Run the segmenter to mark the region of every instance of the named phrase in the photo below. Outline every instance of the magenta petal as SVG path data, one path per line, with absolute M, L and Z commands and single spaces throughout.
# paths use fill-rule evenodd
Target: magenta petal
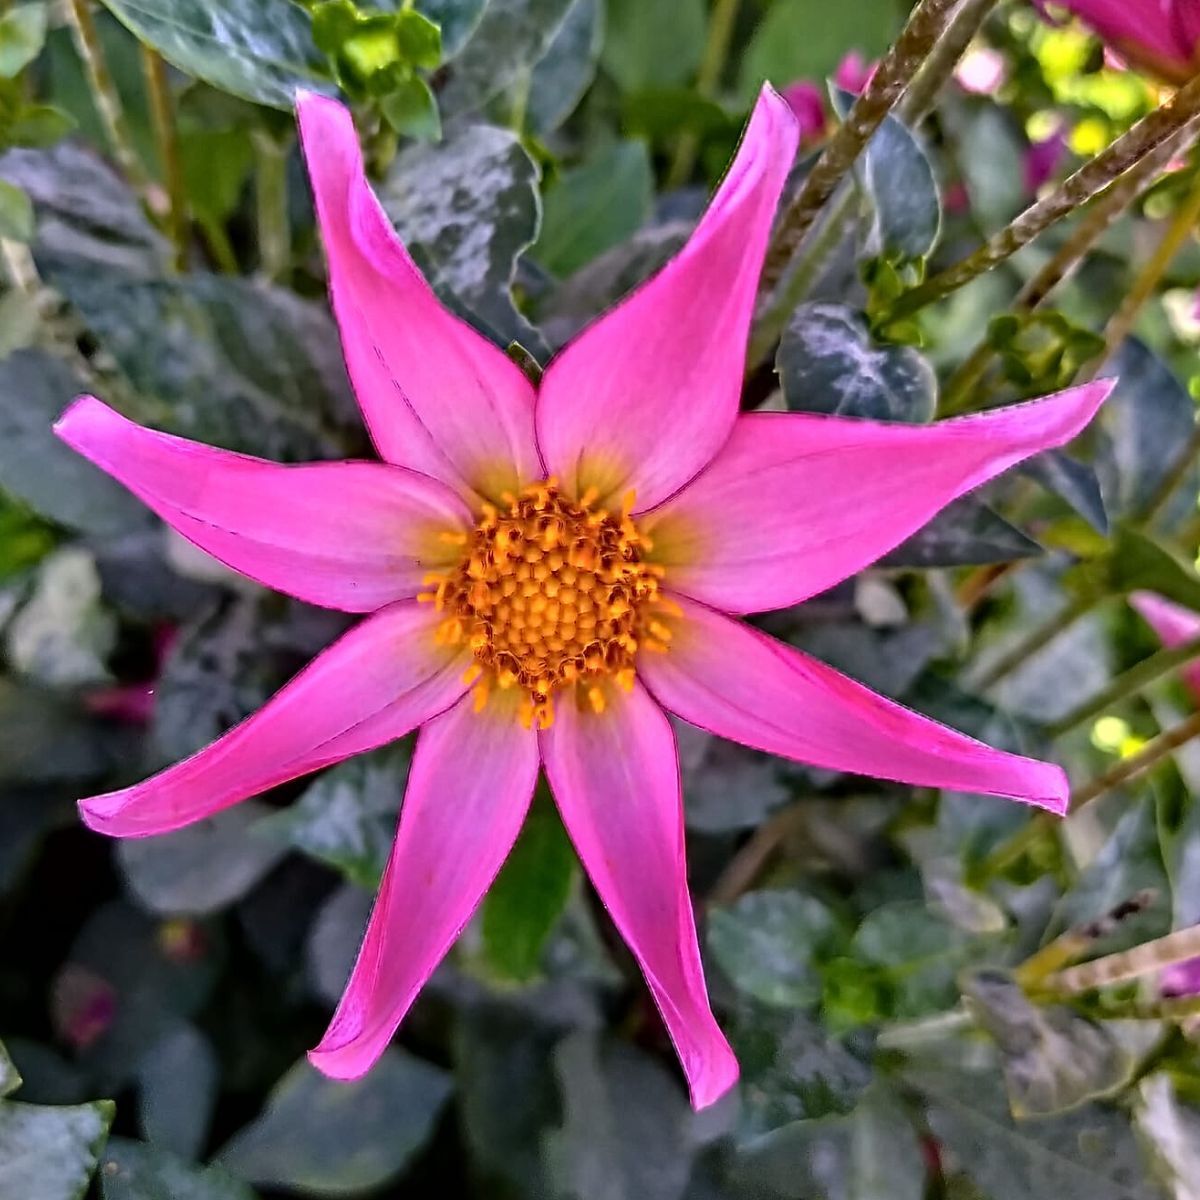
M 460 648 L 438 647 L 434 642 L 434 629 L 442 617 L 429 605 L 405 600 L 366 619 L 322 653 L 258 711 L 202 751 L 139 784 L 79 802 L 87 826 L 111 836 L 134 837 L 163 833 L 179 828 L 283 782 L 393 740 L 453 704 L 466 690 L 461 676 L 471 656 Z
M 539 765 L 536 735 L 520 726 L 511 707 L 497 698 L 477 715 L 469 697 L 425 726 L 418 740 L 392 852 L 355 966 L 325 1038 L 308 1057 L 318 1069 L 334 1079 L 354 1079 L 368 1070 L 384 1050 L 415 997 L 470 918 L 515 841 L 529 805 Z
M 597 893 L 638 961 L 681 1060 L 696 1109 L 710 1105 L 735 1083 L 738 1064 L 709 1007 L 687 882 L 679 770 L 673 733 L 664 713 L 639 683 L 629 695 L 611 688 L 607 709 L 599 715 L 564 698 L 558 702 L 555 723 L 540 735 L 546 771 L 565 824 Z
M 862 569 L 915 532 L 948 503 L 1029 456 L 1071 440 L 1086 425 L 1114 385 L 1102 380 L 1038 400 L 923 427 L 796 413 L 759 413 L 740 416 L 728 441 L 710 466 L 677 496 L 646 517 L 644 526 L 654 539 L 654 559 L 666 566 L 670 586 L 727 612 L 755 612 L 789 606 L 822 591 Z
M 594 486 L 609 503 L 634 489 L 640 509 L 660 502 L 698 473 L 726 440 L 738 409 L 748 332 L 763 256 L 776 204 L 795 154 L 799 128 L 786 102 L 767 87 L 760 96 L 736 157 L 709 208 L 685 247 L 660 273 L 585 330 L 552 361 L 542 382 L 537 409 L 538 440 L 549 471 L 574 495 Z
M 286 466 L 220 450 L 136 425 L 96 399 L 85 395 L 73 404 L 54 427 L 59 437 L 125 486 L 182 535 L 235 570 L 267 586 L 321 606 L 355 612 L 372 611 L 394 601 L 416 596 L 428 571 L 462 553 L 438 538 L 441 533 L 470 527 L 470 513 L 454 492 L 427 476 L 379 463 L 344 462 Z
M 1063 814 L 1069 797 L 1066 776 L 1058 766 L 996 750 L 890 701 L 840 673 L 745 624 L 681 597 L 675 597 L 684 610 L 667 653 L 640 655 L 638 674 L 665 708 L 693 725 L 746 745 L 821 768 L 862 774 L 916 785 L 1007 796 Z
M 302 92 L 297 101 L 299 123 L 327 257 L 331 296 L 349 372 L 368 426 L 382 458 L 436 477 L 468 496 L 473 491 L 494 497 L 542 476 L 534 434 L 532 386 L 515 362 L 443 306 L 409 257 L 366 180 L 359 143 L 349 111 L 335 100 Z
M 1129 603 L 1151 627 L 1165 647 L 1173 648 L 1200 635 L 1200 614 L 1168 600 L 1152 592 L 1136 591 L 1129 595 Z M 1194 662 L 1181 669 L 1180 676 L 1194 696 L 1200 698 L 1200 662 Z

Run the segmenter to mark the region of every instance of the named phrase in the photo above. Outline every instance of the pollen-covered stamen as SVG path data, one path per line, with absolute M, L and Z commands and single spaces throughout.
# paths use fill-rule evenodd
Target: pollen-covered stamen
M 554 691 L 566 686 L 578 686 L 583 702 L 598 712 L 605 708 L 605 679 L 628 691 L 633 688 L 638 650 L 665 650 L 671 634 L 661 617 L 677 610 L 661 593 L 662 566 L 642 561 L 650 541 L 632 521 L 633 494 L 625 496 L 619 514 L 595 507 L 594 489 L 573 502 L 559 492 L 553 479 L 528 486 L 517 496 L 506 496 L 507 512 L 484 504 L 479 523 L 464 543 L 464 559 L 454 571 L 429 576 L 419 599 L 433 603 L 446 614 L 436 633 L 440 643 L 466 642 L 476 658 L 463 680 L 473 686 L 477 708 L 485 706 L 492 689 L 522 688 L 527 694 L 520 709 L 525 725 L 545 728 L 553 721 Z

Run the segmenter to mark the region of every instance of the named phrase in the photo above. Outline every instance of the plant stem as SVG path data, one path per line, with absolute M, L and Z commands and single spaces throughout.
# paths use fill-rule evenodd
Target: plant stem
M 1075 729 L 1101 714 L 1114 705 L 1136 694 L 1154 682 L 1200 656 L 1200 635 L 1177 646 L 1159 651 L 1122 673 L 1100 692 L 1045 728 L 1047 737 L 1056 739 Z
M 261 270 L 269 279 L 278 281 L 286 275 L 290 264 L 290 229 L 288 209 L 286 172 L 288 149 L 265 131 L 257 130 L 251 135 L 256 156 L 255 199 Z
M 1120 952 L 1059 971 L 1045 978 L 1043 986 L 1060 994 L 1073 995 L 1137 978 L 1148 973 L 1200 956 L 1200 925 L 1194 925 Z
M 169 84 L 164 60 L 151 48 L 143 43 L 141 50 L 143 66 L 149 97 L 157 148 L 165 183 L 168 202 L 167 227 L 174 249 L 174 268 L 181 272 L 186 269 L 189 239 L 187 201 Z
M 985 691 L 1010 674 L 1101 601 L 1105 597 L 1095 593 L 1087 593 L 1071 600 L 1041 626 L 1036 628 L 972 681 L 975 687 Z
M 716 92 L 726 60 L 740 0 L 714 0 L 708 26 L 706 43 L 696 78 L 696 91 L 702 97 L 711 98 Z M 693 132 L 685 132 L 678 140 L 666 180 L 667 189 L 681 187 L 691 175 L 699 145 L 699 137 Z
M 69 0 L 66 11 L 72 30 L 76 47 L 85 69 L 93 99 L 111 149 L 123 174 L 131 185 L 146 197 L 150 181 L 146 171 L 135 149 L 121 100 L 110 72 L 90 6 L 90 0 Z
M 908 315 L 955 290 L 1010 257 L 1059 220 L 1090 201 L 1200 114 L 1200 75 L 1184 86 L 1166 103 L 1146 116 L 1106 149 L 1063 182 L 1051 195 L 1035 202 L 975 252 L 900 297 L 893 309 L 896 316 Z
M 1095 377 L 1104 367 L 1112 355 L 1130 333 L 1142 309 L 1154 293 L 1163 276 L 1200 219 L 1200 170 L 1196 170 L 1190 191 L 1178 209 L 1151 256 L 1138 274 L 1121 304 L 1106 326 L 1104 332 L 1105 348 L 1091 369 L 1084 373 L 1084 380 Z
M 779 221 L 763 272 L 762 293 L 767 299 L 761 310 L 749 363 L 751 370 L 763 360 L 802 294 L 794 282 L 793 259 L 826 205 L 884 118 L 888 115 L 936 43 L 946 24 L 947 15 L 961 0 L 920 0 L 900 35 L 806 177 L 802 187 Z
M 960 7 L 949 17 L 944 29 L 897 105 L 897 114 L 911 127 L 921 121 L 932 107 L 942 87 L 990 13 L 999 0 L 962 0 Z
M 790 805 L 776 813 L 757 829 L 731 860 L 718 878 L 709 894 L 709 902 L 715 904 L 730 904 L 751 887 L 778 848 L 794 830 L 801 826 L 805 818 L 804 805 Z

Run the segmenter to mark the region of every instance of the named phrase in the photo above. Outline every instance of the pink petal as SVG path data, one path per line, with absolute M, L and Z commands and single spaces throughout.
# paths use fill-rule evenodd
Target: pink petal
M 1194 996 L 1200 994 L 1200 957 L 1169 965 L 1162 973 L 1160 979 L 1160 991 L 1164 997 L 1175 997 Z
M 630 695 L 610 688 L 607 707 L 601 715 L 577 706 L 572 699 L 559 700 L 554 724 L 540 735 L 546 771 L 564 821 L 592 883 L 640 965 L 681 1060 L 696 1109 L 710 1105 L 735 1083 L 738 1064 L 709 1007 L 687 883 L 679 770 L 673 733 L 664 713 L 639 684 Z
M 996 750 L 881 697 L 848 677 L 743 623 L 678 596 L 684 611 L 667 653 L 641 655 L 638 664 L 639 675 L 664 707 L 689 723 L 748 746 L 830 770 L 853 772 L 916 785 L 1013 797 L 1062 814 L 1068 799 L 1067 779 L 1060 767 Z
M 1130 604 L 1152 628 L 1165 647 L 1170 648 L 1180 645 L 1200 635 L 1200 614 L 1168 600 L 1152 592 L 1135 590 L 1129 597 Z M 1181 669 L 1181 678 L 1196 697 L 1200 697 L 1200 662 L 1195 662 Z
M 442 305 L 412 262 L 366 180 L 360 147 L 349 110 L 334 100 L 302 92 L 297 101 L 299 124 L 327 256 L 332 303 L 340 328 L 348 369 L 370 432 L 383 458 L 442 480 L 469 497 L 474 491 L 494 498 L 542 476 L 533 427 L 533 387 L 520 369 L 506 355 Z
M 686 246 L 661 272 L 585 330 L 552 361 L 542 382 L 537 411 L 538 438 L 549 473 L 576 495 L 593 486 L 610 502 L 633 488 L 641 509 L 660 502 L 694 476 L 726 440 L 738 409 L 748 332 L 761 265 L 775 207 L 796 151 L 798 126 L 785 100 L 764 87 L 736 156 L 711 204 Z
M 653 558 L 666 567 L 669 586 L 726 611 L 751 612 L 785 607 L 816 594 L 867 566 L 920 528 L 946 504 L 1027 457 L 1070 440 L 1088 423 L 1114 383 L 1102 380 L 1039 400 L 922 427 L 806 414 L 761 413 L 741 415 L 730 438 L 713 463 L 683 491 L 645 519 L 644 526 L 654 540 Z
M 179 828 L 283 782 L 398 738 L 454 703 L 466 689 L 461 677 L 470 657 L 466 650 L 436 646 L 433 632 L 441 617 L 430 605 L 405 600 L 366 619 L 321 654 L 258 711 L 203 750 L 139 784 L 79 802 L 85 823 L 96 831 L 118 837 L 135 837 L 163 833 Z
M 417 595 L 427 571 L 453 561 L 462 551 L 440 539 L 440 533 L 468 528 L 471 515 L 457 495 L 435 480 L 401 468 L 375 463 L 321 463 L 287 466 L 224 451 L 138 426 L 95 398 L 84 395 L 72 405 L 54 427 L 60 438 L 124 485 L 181 534 L 235 570 L 267 586 L 321 606 L 355 612 L 372 611 L 388 603 Z
M 470 697 L 428 723 L 419 737 L 392 852 L 359 955 L 342 999 L 322 1043 L 308 1055 L 315 1066 L 329 1077 L 352 1080 L 366 1072 L 382 1053 L 417 994 L 472 915 L 514 843 L 529 806 L 539 765 L 536 735 L 518 724 L 513 706 L 495 695 L 482 713 L 476 714 Z

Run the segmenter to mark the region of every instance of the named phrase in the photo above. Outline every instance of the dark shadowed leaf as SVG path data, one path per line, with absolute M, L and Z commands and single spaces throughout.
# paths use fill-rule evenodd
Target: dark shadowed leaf
M 797 307 L 784 332 L 775 363 L 789 409 L 796 411 L 821 412 L 844 416 L 919 423 L 931 420 L 936 405 L 937 381 L 932 368 L 917 350 L 906 346 L 875 346 L 862 315 L 846 305 L 814 301 Z
M 650 88 L 662 88 L 688 83 L 700 61 L 704 46 L 706 14 L 702 0 L 607 0 L 607 26 L 602 61 L 604 68 L 625 92 L 634 92 Z
M 306 947 L 306 963 L 308 978 L 315 993 L 332 1007 L 339 1001 L 362 939 L 374 900 L 373 891 L 347 884 L 339 888 L 324 902 L 311 926 Z
M 923 1200 L 926 1184 L 926 1164 L 919 1137 L 904 1106 L 892 1092 L 875 1083 L 867 1092 L 852 1117 L 851 1161 L 847 1200 Z
M 866 155 L 859 159 L 858 178 L 874 213 L 874 225 L 867 249 L 890 259 L 922 259 L 929 255 L 937 241 L 941 220 L 941 203 L 934 171 L 920 141 L 898 118 L 888 115 L 868 144 Z M 832 88 L 831 93 L 834 107 L 843 120 L 857 97 L 839 88 Z
M 210 1122 L 217 1097 L 219 1070 L 215 1052 L 208 1038 L 190 1023 L 181 1022 L 148 1048 L 138 1071 L 138 1104 L 140 1123 L 144 1136 L 157 1147 L 190 1160 L 200 1157 L 207 1140 Z
M 139 392 L 151 399 L 129 415 L 205 443 L 277 460 L 343 457 L 361 436 L 361 426 L 350 393 L 336 333 L 324 307 L 262 282 L 199 274 L 172 279 L 137 281 L 81 268 L 61 270 L 53 277 Z
M 1115 533 L 1113 549 L 1109 559 L 1109 579 L 1114 590 L 1127 592 L 1140 589 L 1157 592 L 1189 608 L 1200 608 L 1200 577 L 1193 566 L 1182 559 L 1177 552 L 1156 541 L 1153 535 L 1127 525 L 1120 525 Z
M 543 137 L 557 129 L 573 112 L 593 80 L 604 34 L 604 6 L 602 0 L 573 0 L 567 15 L 545 53 L 532 70 L 526 107 L 526 120 L 531 131 Z
M 51 427 L 83 386 L 64 361 L 38 350 L 21 350 L 0 361 L 0 487 L 56 523 L 85 533 L 112 534 L 149 525 L 152 517 L 122 487 L 56 438 Z
M 1001 226 L 1018 213 L 1033 198 L 1028 194 L 1024 164 L 1026 149 L 1024 139 L 1011 113 L 998 104 L 985 104 L 967 111 L 957 110 L 953 124 L 958 142 L 957 161 L 970 197 L 972 209 L 988 233 Z
M 1062 451 L 1048 451 L 1026 461 L 1019 469 L 1065 501 L 1099 533 L 1107 535 L 1109 522 L 1098 478 L 1093 467 L 1070 457 Z
M 481 20 L 448 71 L 447 82 L 439 94 L 439 103 L 444 117 L 479 111 L 489 100 L 510 88 L 544 57 L 571 8 L 572 0 L 488 0 Z
M 121 1138 L 114 1138 L 109 1143 L 103 1156 L 100 1175 L 103 1200 L 255 1200 L 255 1194 L 249 1187 L 220 1168 L 196 1165 L 165 1149 Z
M 406 781 L 411 753 L 407 743 L 387 747 L 352 759 L 325 772 L 287 809 L 269 818 L 259 833 L 276 837 L 341 871 L 350 882 L 372 889 L 378 885 L 391 847 Z
M 437 23 L 441 31 L 443 58 L 446 62 L 453 58 L 466 42 L 482 18 L 488 0 L 415 0 L 413 6 L 416 10 Z M 372 7 L 388 9 L 401 7 L 403 0 L 386 0 Z
M 331 91 L 326 63 L 311 39 L 311 19 L 303 8 L 286 0 L 104 0 L 108 8 L 140 39 L 147 42 L 179 69 L 238 97 L 289 110 L 298 89 Z
M 408 146 L 396 157 L 379 187 L 380 200 L 403 240 L 442 299 L 469 316 L 502 346 L 516 340 L 537 354 L 542 348 L 540 337 L 512 305 L 511 286 L 517 258 L 537 237 L 540 209 L 537 189 L 538 169 L 513 132 L 491 126 L 467 123 L 451 129 L 441 144 Z
M 530 810 L 520 836 L 482 905 L 483 953 L 488 966 L 499 977 L 515 981 L 528 981 L 538 973 L 543 949 L 567 903 L 576 873 L 576 858 L 553 802 L 540 793 Z
M 1102 407 L 1095 423 L 1102 434 L 1095 463 L 1109 513 L 1117 515 L 1134 513 L 1148 502 L 1183 450 L 1195 426 L 1194 402 L 1167 365 L 1151 350 L 1136 338 L 1127 338 L 1109 362 L 1104 373 L 1119 379 L 1116 388 Z
M 883 558 L 881 565 L 926 568 L 942 566 L 984 565 L 1037 556 L 1043 552 L 1041 546 L 1003 518 L 993 509 L 974 495 L 966 495 L 948 505 L 921 530 Z
M 530 254 L 555 275 L 566 276 L 633 234 L 649 215 L 653 181 L 648 152 L 643 142 L 630 140 L 613 142 L 576 167 L 566 170 L 545 196 L 541 233 Z
M 749 892 L 730 907 L 710 911 L 707 942 L 714 959 L 737 988 L 765 1004 L 785 1008 L 811 1007 L 820 999 L 821 985 L 815 966 L 828 952 L 837 932 L 834 917 L 821 901 L 799 892 L 776 890 Z
M 377 1187 L 401 1171 L 426 1142 L 453 1086 L 448 1073 L 398 1049 L 388 1048 L 366 1077 L 349 1084 L 326 1079 L 305 1061 L 298 1062 L 272 1090 L 262 1115 L 234 1136 L 216 1158 L 220 1165 L 250 1182 L 333 1195 L 348 1195 Z
M 0 1179 L 6 1196 L 18 1200 L 81 1200 L 94 1171 L 114 1114 L 114 1104 L 109 1100 L 68 1107 L 46 1107 L 5 1100 L 0 1102 Z
M 549 1134 L 548 1165 L 557 1193 L 597 1200 L 681 1200 L 690 1172 L 689 1130 L 692 1118 L 681 1085 L 657 1063 L 628 1045 L 599 1040 L 593 1032 L 581 1031 L 570 1035 L 557 1045 L 553 1056 L 563 1100 L 563 1127 Z
M 163 915 L 211 915 L 242 897 L 277 864 L 287 849 L 256 826 L 270 810 L 256 801 L 247 801 L 175 832 L 155 837 L 132 839 L 118 843 L 117 856 L 128 886 L 145 909 Z
M 1011 1110 L 1015 1118 L 1044 1117 L 1071 1110 L 1089 1101 L 1109 1095 L 1129 1081 L 1136 1064 L 1132 1055 L 1111 1033 L 1106 1025 L 1094 1022 L 1067 1008 L 1034 1005 L 1008 974 L 999 971 L 979 972 L 964 987 L 973 1014 L 997 1043 Z

